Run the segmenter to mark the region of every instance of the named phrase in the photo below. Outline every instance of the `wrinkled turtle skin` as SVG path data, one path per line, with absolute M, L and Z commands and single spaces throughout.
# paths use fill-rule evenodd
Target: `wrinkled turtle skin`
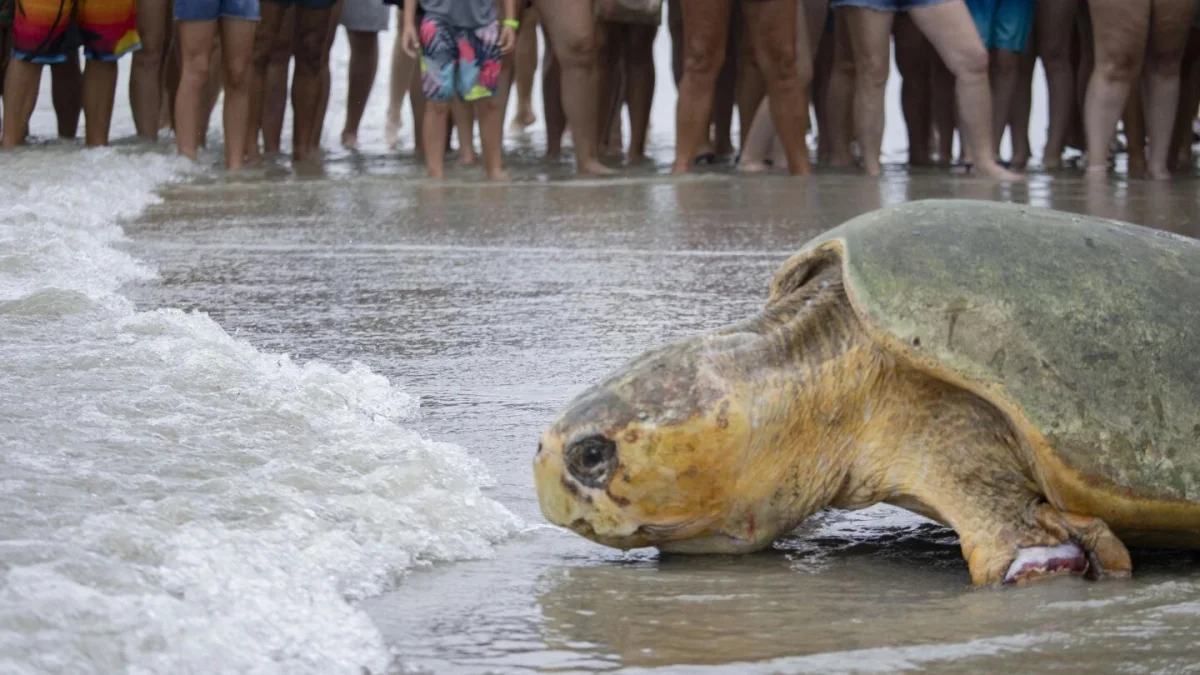
M 581 395 L 542 436 L 534 466 L 540 504 L 547 519 L 606 545 L 686 552 L 747 552 L 764 548 L 821 507 L 860 508 L 882 501 L 904 507 L 955 528 L 974 583 L 1020 582 L 1071 571 L 1096 578 L 1130 573 L 1126 542 L 1200 549 L 1200 243 L 1128 224 L 1020 206 L 972 201 L 923 201 L 892 207 L 853 219 L 810 242 L 775 274 L 765 310 L 743 322 L 649 352 Z

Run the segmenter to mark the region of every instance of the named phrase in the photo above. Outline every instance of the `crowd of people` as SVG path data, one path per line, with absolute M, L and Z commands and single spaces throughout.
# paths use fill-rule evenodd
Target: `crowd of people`
M 0 69 L 4 70 L 2 134 L 5 149 L 24 144 L 44 68 L 49 65 L 59 135 L 74 137 L 82 111 L 87 146 L 107 144 L 116 90 L 118 59 L 132 53 L 129 97 L 138 137 L 153 142 L 165 128 L 173 132 L 179 153 L 194 160 L 208 135 L 208 120 L 223 91 L 224 165 L 234 170 L 279 152 L 289 89 L 293 116 L 292 158 L 301 163 L 318 156 L 330 88 L 330 51 L 339 25 L 344 26 L 350 50 L 347 115 L 340 142 L 353 150 L 379 61 L 378 33 L 387 29 L 394 4 L 400 31 L 392 56 L 387 127 L 388 145 L 396 146 L 402 100 L 409 95 L 416 124 L 416 149 L 431 177 L 441 178 L 452 129 L 457 133 L 460 163 L 475 164 L 474 129 L 480 129 L 483 168 L 490 179 L 505 179 L 501 145 L 510 88 L 519 96 L 511 127 L 525 127 L 537 121 L 531 99 L 536 71 L 541 66 L 548 155 L 558 156 L 569 128 L 580 173 L 611 174 L 610 156 L 624 154 L 630 164 L 643 161 L 656 82 L 653 46 L 665 12 L 677 90 L 675 174 L 699 165 L 733 160 L 742 171 L 784 170 L 806 175 L 813 162 L 880 174 L 886 86 L 893 55 L 903 81 L 901 98 L 911 166 L 948 165 L 955 171 L 1015 181 L 1030 161 L 1029 127 L 1034 63 L 1041 59 L 1048 89 L 1049 117 L 1042 167 L 1062 169 L 1068 148 L 1077 148 L 1088 176 L 1108 172 L 1121 125 L 1130 174 L 1159 180 L 1192 167 L 1193 124 L 1200 101 L 1200 0 L 20 0 L 0 0 Z M 1013 152 L 1007 162 L 999 157 L 1000 138 L 1009 130 Z M 627 148 L 620 125 L 627 107 L 630 130 Z M 538 26 L 546 44 L 545 59 L 538 56 Z M 735 154 L 733 110 L 740 120 Z

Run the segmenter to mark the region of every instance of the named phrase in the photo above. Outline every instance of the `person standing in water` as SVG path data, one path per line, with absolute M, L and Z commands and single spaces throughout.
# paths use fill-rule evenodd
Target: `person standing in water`
M 346 119 L 341 137 L 343 147 L 353 150 L 358 149 L 358 130 L 376 75 L 379 55 L 378 42 L 378 32 L 388 30 L 390 9 L 379 0 L 346 0 L 340 22 L 345 29 L 350 49 Z
M 424 15 L 418 31 L 415 2 L 406 3 L 402 39 L 405 51 L 412 57 L 421 54 L 422 89 L 426 97 L 426 109 L 423 124 L 425 159 L 429 177 L 436 179 L 444 178 L 445 140 L 451 102 L 457 96 L 467 103 L 475 105 L 481 129 L 485 170 L 490 180 L 508 180 L 508 174 L 503 170 L 501 153 L 503 110 L 496 95 L 500 82 L 501 56 L 513 50 L 519 22 L 516 18 L 516 0 L 504 0 L 504 22 L 499 21 L 494 0 L 420 0 Z
M 197 158 L 197 146 L 200 139 L 201 113 L 208 110 L 202 103 L 202 92 L 209 80 L 214 40 L 220 32 L 224 91 L 223 127 L 225 139 L 224 150 L 225 166 L 230 169 L 241 169 L 245 156 L 244 150 L 249 129 L 249 86 L 248 75 L 259 9 L 257 0 L 177 0 L 174 9 L 181 51 L 182 69 L 179 88 L 175 101 L 176 137 L 179 153 L 193 160 Z
M 24 142 L 30 118 L 36 103 L 43 66 L 64 63 L 69 57 L 65 50 L 68 26 L 74 17 L 82 34 L 87 62 L 83 77 L 82 94 L 86 144 L 93 147 L 107 145 L 116 90 L 117 62 L 123 55 L 140 48 L 140 40 L 136 27 L 136 8 L 133 0 L 109 0 L 105 2 L 87 2 L 83 0 L 17 0 L 13 24 L 12 59 L 8 65 L 4 85 L 3 148 L 13 148 Z

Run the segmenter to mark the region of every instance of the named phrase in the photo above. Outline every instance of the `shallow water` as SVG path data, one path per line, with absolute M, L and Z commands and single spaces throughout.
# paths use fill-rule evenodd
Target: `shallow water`
M 157 151 L 110 150 L 80 154 L 54 147 L 0 158 L 5 213 L 0 214 L 0 532 L 0 672 L 414 672 L 418 673 L 627 672 L 756 672 L 1027 671 L 1186 672 L 1197 669 L 1200 569 L 1191 553 L 1138 553 L 1134 580 L 1096 583 L 1067 579 L 1020 589 L 972 589 L 953 533 L 895 508 L 820 513 L 768 553 L 743 557 L 660 557 L 652 551 L 615 552 L 542 524 L 532 486 L 531 461 L 538 433 L 573 395 L 637 352 L 670 339 L 723 325 L 760 308 L 771 271 L 811 235 L 878 206 L 929 197 L 1007 200 L 1118 218 L 1198 237 L 1199 194 L 1190 180 L 1160 184 L 1038 175 L 1011 187 L 928 172 L 890 171 L 882 182 L 836 171 L 802 181 L 714 172 L 679 181 L 661 175 L 670 139 L 658 135 L 654 165 L 609 181 L 570 180 L 568 168 L 515 153 L 516 185 L 496 188 L 459 169 L 446 186 L 422 181 L 418 167 L 374 152 L 333 154 L 325 169 L 293 172 L 278 164 L 233 178 L 191 169 Z

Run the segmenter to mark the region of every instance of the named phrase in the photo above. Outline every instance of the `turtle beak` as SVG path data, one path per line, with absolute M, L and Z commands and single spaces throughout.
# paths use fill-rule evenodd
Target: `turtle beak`
M 580 494 L 577 486 L 570 482 L 565 473 L 562 457 L 562 438 L 548 430 L 541 438 L 534 460 L 534 475 L 539 504 L 543 514 L 549 522 L 560 526 L 567 527 L 580 516 L 579 509 Z

